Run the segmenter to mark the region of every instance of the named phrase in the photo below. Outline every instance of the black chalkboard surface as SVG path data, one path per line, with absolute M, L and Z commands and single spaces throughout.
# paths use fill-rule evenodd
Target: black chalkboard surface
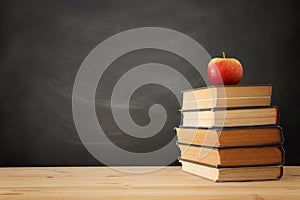
M 0 2 L 0 89 L 1 93 L 0 104 L 0 166 L 47 166 L 70 165 L 99 165 L 103 164 L 92 156 L 82 144 L 75 127 L 72 112 L 72 92 L 75 78 L 81 64 L 93 48 L 109 37 L 126 30 L 142 27 L 162 27 L 178 31 L 189 36 L 201 44 L 212 57 L 221 56 L 221 51 L 226 51 L 227 55 L 238 58 L 243 64 L 245 72 L 241 84 L 264 84 L 269 83 L 273 85 L 273 95 L 272 104 L 280 107 L 280 123 L 284 129 L 286 157 L 286 165 L 300 165 L 298 151 L 298 121 L 300 90 L 300 6 L 299 1 L 259 1 L 241 1 L 231 0 L 227 1 L 169 0 L 160 1 L 152 0 L 73 0 L 46 0 L 42 1 L 34 0 L 25 1 L 5 0 Z M 122 71 L 139 64 L 153 62 L 171 66 L 181 72 L 189 81 L 193 87 L 205 86 L 202 76 L 195 76 L 196 73 L 186 60 L 170 52 L 152 49 L 134 50 L 113 62 L 106 72 L 106 76 L 98 86 L 95 99 L 98 120 L 112 134 L 111 138 L 118 146 L 137 153 L 155 150 L 168 143 L 175 134 L 172 128 L 180 123 L 179 103 L 173 93 L 161 85 L 149 84 L 138 89 L 131 98 L 129 107 L 132 120 L 142 127 L 149 123 L 148 111 L 151 105 L 160 104 L 165 107 L 168 115 L 168 121 L 157 137 L 146 140 L 129 138 L 120 133 L 116 125 L 106 116 L 110 90 L 110 84 L 122 76 Z M 173 165 L 179 164 L 174 160 Z

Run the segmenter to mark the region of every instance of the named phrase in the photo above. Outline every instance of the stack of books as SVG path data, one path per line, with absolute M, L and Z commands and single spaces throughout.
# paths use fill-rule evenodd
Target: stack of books
M 245 86 L 222 86 L 201 88 L 187 91 L 183 91 L 183 101 L 181 110 L 182 114 L 182 121 L 180 126 L 176 130 L 178 139 L 177 144 L 182 152 L 179 160 L 182 164 L 182 170 L 216 182 L 221 181 L 239 181 L 262 180 L 272 180 L 281 178 L 283 171 L 282 166 L 284 162 L 283 139 L 282 129 L 278 124 L 278 107 L 270 106 L 272 89 L 271 85 L 249 85 Z

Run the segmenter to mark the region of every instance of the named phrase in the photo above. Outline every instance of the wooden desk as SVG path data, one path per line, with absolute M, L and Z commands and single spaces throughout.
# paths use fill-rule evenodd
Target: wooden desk
M 39 199 L 37 200 L 50 199 L 56 200 L 65 199 L 70 199 L 74 200 L 83 199 L 143 199 L 178 199 L 182 200 L 193 199 L 279 199 L 300 199 L 300 167 L 285 167 L 283 178 L 279 181 L 245 182 L 215 183 L 207 181 L 195 176 L 182 172 L 179 167 L 167 167 L 158 171 L 144 174 L 133 174 L 116 171 L 107 167 L 46 167 L 44 168 L 0 168 L 0 199 Z

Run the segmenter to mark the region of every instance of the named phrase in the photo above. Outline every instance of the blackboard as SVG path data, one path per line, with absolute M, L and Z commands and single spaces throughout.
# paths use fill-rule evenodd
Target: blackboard
M 1 119 L 0 136 L 0 166 L 42 166 L 99 165 L 103 164 L 92 156 L 82 144 L 75 127 L 72 112 L 72 92 L 75 78 L 81 64 L 90 51 L 100 43 L 111 36 L 126 30 L 142 27 L 161 27 L 175 30 L 189 36 L 201 44 L 212 57 L 220 56 L 223 50 L 230 56 L 237 57 L 243 64 L 245 72 L 241 84 L 258 84 L 271 83 L 273 87 L 272 104 L 280 107 L 280 124 L 284 127 L 286 158 L 286 165 L 299 165 L 298 144 L 299 135 L 298 130 L 298 100 L 300 96 L 300 37 L 300 14 L 299 1 L 258 1 L 243 1 L 231 0 L 227 1 L 167 0 L 162 1 L 148 0 L 79 0 L 69 1 L 65 0 L 25 1 L 9 0 L 0 2 L 0 115 Z M 149 124 L 148 110 L 150 105 L 158 103 L 167 107 L 169 121 L 166 127 L 159 136 L 145 142 L 128 138 L 115 134 L 111 138 L 122 147 L 134 152 L 142 152 L 156 149 L 168 142 L 174 133 L 171 128 L 180 123 L 179 103 L 170 91 L 158 85 L 150 84 L 138 89 L 131 100 L 130 107 L 133 120 L 141 126 Z M 121 57 L 112 64 L 111 69 L 119 69 L 107 71 L 106 79 L 103 83 L 105 87 L 98 86 L 96 97 L 96 108 L 99 120 L 108 120 L 100 113 L 105 113 L 105 103 L 109 100 L 105 94 L 110 83 L 128 66 L 150 62 L 162 63 L 173 67 L 184 73 L 194 87 L 206 86 L 201 77 L 197 76 L 185 60 L 169 52 L 151 49 L 135 51 Z M 119 132 L 106 121 L 106 129 L 114 133 Z M 174 160 L 173 165 L 179 164 Z

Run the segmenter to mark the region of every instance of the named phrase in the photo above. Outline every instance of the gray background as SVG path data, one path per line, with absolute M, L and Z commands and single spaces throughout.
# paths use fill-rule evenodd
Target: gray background
M 89 154 L 82 144 L 76 132 L 72 116 L 71 104 L 72 89 L 76 74 L 83 60 L 93 48 L 108 37 L 128 29 L 149 26 L 170 28 L 186 34 L 196 40 L 209 52 L 212 57 L 221 56 L 221 51 L 226 51 L 227 55 L 236 57 L 243 63 L 245 72 L 241 84 L 256 84 L 271 83 L 273 87 L 272 105 L 278 105 L 280 109 L 280 123 L 284 128 L 285 138 L 286 164 L 291 165 L 300 164 L 298 149 L 298 101 L 300 94 L 299 66 L 300 30 L 300 1 L 262 1 L 258 0 L 246 1 L 189 1 L 185 0 L 177 1 L 132 0 L 126 1 L 119 0 L 91 1 L 78 0 L 62 1 L 32 1 L 2 0 L 0 4 L 0 115 L 0 166 L 46 166 L 69 165 L 96 165 L 101 164 Z M 165 104 L 169 119 L 163 130 L 155 137 L 144 141 L 130 138 L 118 131 L 114 123 L 110 122 L 109 117 L 98 120 L 111 134 L 111 140 L 123 148 L 135 152 L 145 152 L 154 150 L 166 144 L 175 134 L 172 128 L 180 123 L 179 105 L 175 97 L 168 89 L 154 84 L 139 88 L 132 97 L 130 112 L 135 122 L 140 125 L 149 124 L 148 108 L 155 103 Z M 171 66 L 184 74 L 194 87 L 205 86 L 202 80 L 184 59 L 167 52 L 149 49 L 129 53 L 116 60 L 109 68 L 98 86 L 96 97 L 96 112 L 110 112 L 105 104 L 110 98 L 111 82 L 135 65 L 150 62 L 157 62 Z

